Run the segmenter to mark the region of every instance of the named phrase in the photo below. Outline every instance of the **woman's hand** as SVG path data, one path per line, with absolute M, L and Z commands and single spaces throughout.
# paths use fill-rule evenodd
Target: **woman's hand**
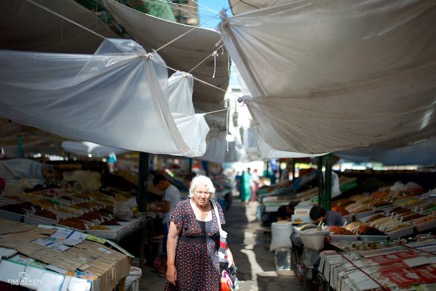
M 174 265 L 170 266 L 167 266 L 167 270 L 166 277 L 168 281 L 169 282 L 174 285 L 176 285 L 177 277 L 177 273 L 176 269 Z
M 229 248 L 228 249 L 227 247 L 226 252 L 228 263 L 228 267 L 232 267 L 230 266 L 234 265 L 234 261 L 233 256 Z
M 169 230 L 166 247 L 167 249 L 167 271 L 166 275 L 167 279 L 171 284 L 176 285 L 177 277 L 177 273 L 175 265 L 175 261 L 176 249 L 178 238 L 181 231 L 181 228 L 177 228 L 174 222 L 172 220 L 170 223 Z

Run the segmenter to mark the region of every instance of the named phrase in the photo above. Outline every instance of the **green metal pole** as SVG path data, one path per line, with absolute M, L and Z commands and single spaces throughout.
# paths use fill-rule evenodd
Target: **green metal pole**
M 141 212 L 145 212 L 147 209 L 147 191 L 146 182 L 148 181 L 149 169 L 149 155 L 148 153 L 140 152 L 139 160 L 138 179 L 137 191 L 138 193 L 137 197 L 137 201 L 140 213 Z
M 19 135 L 18 138 L 18 150 L 17 154 L 18 158 L 23 158 L 23 139 L 22 135 Z
M 331 158 L 331 154 L 327 154 L 325 157 L 325 181 L 324 196 L 323 201 L 325 210 L 330 210 L 331 206 L 331 199 L 332 179 L 332 171 Z
M 192 170 L 193 160 L 192 158 L 189 158 L 189 175 L 191 175 L 192 174 Z
M 320 156 L 318 158 L 317 156 L 317 161 L 318 179 L 318 204 L 319 206 L 323 206 L 323 201 L 324 185 L 322 169 L 323 167 L 323 158 L 324 157 Z

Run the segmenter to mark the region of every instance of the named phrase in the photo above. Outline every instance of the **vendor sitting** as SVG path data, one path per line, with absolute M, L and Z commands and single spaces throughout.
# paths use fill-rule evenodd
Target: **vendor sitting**
M 287 210 L 287 206 L 285 205 L 283 205 L 279 207 L 277 211 L 277 222 L 284 221 L 291 221 L 291 216 L 288 212 Z
M 310 218 L 314 221 L 319 222 L 323 221 L 327 226 L 345 226 L 347 222 L 345 218 L 339 213 L 335 211 L 327 211 L 323 208 L 315 205 L 311 209 L 309 214 Z

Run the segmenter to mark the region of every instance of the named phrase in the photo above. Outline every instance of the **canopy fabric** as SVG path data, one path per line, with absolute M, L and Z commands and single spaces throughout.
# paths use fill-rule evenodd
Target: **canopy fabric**
M 55 1 L 51 0 L 31 0 L 38 5 L 25 0 L 6 0 L 0 3 L 0 49 L 10 49 L 24 51 L 53 52 L 64 53 L 93 54 L 100 45 L 104 38 L 120 38 L 117 34 L 110 30 L 108 26 L 95 15 L 85 8 L 72 0 Z M 68 19 L 78 24 L 72 23 L 64 19 Z
M 206 139 L 207 145 L 207 149 L 205 154 L 200 158 L 203 160 L 218 163 L 224 163 L 244 161 L 247 157 L 245 152 L 241 144 L 237 141 L 231 142 L 227 142 L 226 137 L 226 131 L 220 131 L 216 129 L 212 129 L 208 135 Z
M 275 150 L 314 154 L 339 151 L 384 142 L 395 141 L 397 146 L 403 146 L 436 135 L 436 116 L 435 112 L 436 94 L 436 1 L 392 0 L 374 0 L 358 1 L 338 0 L 308 1 L 294 1 L 281 5 L 245 13 L 224 19 L 219 26 L 225 45 L 252 95 L 244 99 L 254 120 L 259 136 Z
M 161 48 L 158 52 L 160 56 L 164 59 L 167 65 L 180 71 L 189 72 L 196 78 L 202 81 L 195 81 L 194 87 L 193 100 L 197 113 L 208 112 L 225 108 L 224 103 L 224 97 L 229 81 L 229 57 L 227 52 L 223 47 L 219 49 L 219 44 L 221 40 L 220 34 L 214 30 L 194 27 L 161 19 L 130 8 L 122 4 L 112 0 L 103 0 L 103 2 L 111 14 L 129 33 L 132 37 L 148 51 L 157 50 Z M 221 122 L 225 125 L 225 112 L 220 114 L 222 117 Z M 216 89 L 202 82 L 208 83 L 223 90 Z
M 432 137 L 412 144 L 401 147 L 391 147 L 385 144 L 380 144 L 367 147 L 356 148 L 335 153 L 336 156 L 349 161 L 360 162 L 376 161 L 384 164 L 385 165 L 411 165 L 432 166 L 436 164 L 436 137 Z
M 122 154 L 128 151 L 122 149 L 111 147 L 104 146 L 90 142 L 67 141 L 62 141 L 62 148 L 67 152 L 80 155 L 87 156 L 91 155 L 93 157 L 108 157 L 111 153 L 116 154 Z
M 294 1 L 292 0 L 228 0 L 229 5 L 232 13 L 234 15 L 236 15 L 247 12 L 273 6 L 277 6 L 287 2 Z
M 94 55 L 35 53 L 7 51 L 0 51 L 0 116 L 28 126 L 32 126 L 57 135 L 76 140 L 83 140 L 107 146 L 128 150 L 159 154 L 181 155 L 190 157 L 203 155 L 206 149 L 205 140 L 209 128 L 203 116 L 184 111 L 192 101 L 192 88 L 187 85 L 173 85 L 172 88 L 186 88 L 190 90 L 178 90 L 178 105 L 170 104 L 168 83 L 192 82 L 190 74 L 178 73 L 168 80 L 166 64 L 156 52 L 148 54 L 142 47 L 132 40 L 114 39 L 107 39 L 101 45 Z
M 212 129 L 207 137 L 206 142 L 207 140 L 207 149 L 205 153 L 201 158 L 202 160 L 214 162 L 223 162 L 225 158 L 226 146 L 226 132 L 220 131 L 213 129 Z
M 315 157 L 320 156 L 325 154 L 309 154 L 296 152 L 284 151 L 277 150 L 271 147 L 270 145 L 263 141 L 262 137 L 258 137 L 257 140 L 258 146 L 258 150 L 260 157 L 264 160 L 270 159 L 291 158 Z
M 96 13 L 85 8 L 72 0 L 55 1 L 49 0 L 32 0 L 35 4 L 25 0 L 8 0 L 0 5 L 0 49 L 9 50 L 85 54 L 93 54 L 98 48 L 104 39 L 112 39 L 120 37 L 108 27 L 121 32 L 120 26 L 104 23 Z M 166 63 L 172 67 L 181 70 L 186 65 L 190 70 L 202 60 L 207 60 L 191 72 L 195 77 L 220 87 L 223 92 L 196 80 L 194 90 L 192 86 L 193 80 L 192 75 L 181 84 L 189 83 L 191 96 L 194 91 L 194 104 L 181 103 L 190 108 L 190 111 L 182 112 L 194 114 L 193 108 L 198 112 L 208 112 L 223 108 L 224 92 L 227 87 L 229 77 L 228 72 L 229 59 L 227 53 L 224 49 L 220 49 L 215 57 L 205 58 L 219 47 L 214 45 L 219 42 L 220 36 L 216 31 L 201 29 L 197 29 L 187 35 L 188 40 L 184 38 L 172 44 L 161 50 L 165 54 L 164 58 Z M 57 143 L 56 149 L 60 149 L 60 141 L 65 140 L 65 135 L 60 136 L 48 133 L 43 130 L 26 126 L 0 118 L 0 146 L 6 151 L 8 157 L 15 156 L 18 135 L 23 137 L 23 148 L 38 151 L 37 140 L 41 141 L 41 145 Z M 188 31 L 192 27 L 171 23 L 139 12 L 142 18 L 151 18 L 146 26 L 149 31 L 143 29 L 144 21 L 139 19 L 140 25 L 136 24 L 128 27 L 123 27 L 128 34 L 134 36 L 141 34 L 140 39 L 145 40 L 141 45 L 147 44 L 148 52 L 162 46 L 174 37 Z M 186 142 L 190 150 L 199 154 L 205 151 L 203 142 L 197 142 L 192 139 L 181 142 L 181 148 Z M 212 115 L 214 119 L 210 124 L 219 128 L 225 124 L 225 112 Z M 128 11 L 126 17 L 131 18 L 136 11 L 126 7 Z M 194 128 L 198 125 L 202 128 L 201 134 L 206 130 L 202 120 L 200 126 L 197 119 Z M 173 98 L 171 102 L 181 102 L 178 98 Z M 175 152 L 162 146 L 163 151 Z M 202 116 L 197 115 L 193 118 L 203 120 Z M 190 131 L 185 130 L 185 134 L 190 137 Z M 5 126 L 10 133 L 6 136 Z M 211 115 L 206 115 L 208 123 Z M 86 141 L 96 141 L 94 137 Z M 85 140 L 81 134 L 79 140 Z M 140 138 L 138 145 L 144 139 Z M 1 99 L 4 92 L 0 92 Z M 168 87 L 169 93 L 173 90 Z M 147 41 L 152 41 L 150 45 Z

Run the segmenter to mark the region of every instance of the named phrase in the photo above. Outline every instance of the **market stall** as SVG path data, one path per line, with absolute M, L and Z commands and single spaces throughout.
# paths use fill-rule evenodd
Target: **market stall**
M 72 229 L 45 225 L 35 226 L 0 218 L 0 249 L 1 253 L 0 270 L 0 282 L 41 290 L 42 286 L 46 290 L 112 290 L 118 286 L 120 291 L 124 289 L 124 281 L 130 271 L 130 265 L 131 255 L 125 252 L 115 244 Z
M 416 237 L 406 242 L 394 243 L 374 242 L 369 245 L 361 244 L 355 244 L 352 250 L 341 244 L 337 244 L 338 250 L 334 251 L 327 251 L 321 254 L 321 258 L 318 270 L 330 287 L 336 290 L 401 290 L 405 289 L 410 290 L 434 290 L 436 287 L 436 267 L 435 263 L 436 241 L 435 237 L 430 235 Z
M 324 270 L 319 264 L 323 253 L 333 250 L 340 253 L 346 251 L 360 251 L 377 250 L 395 246 L 402 246 L 407 242 L 428 237 L 435 233 L 436 225 L 436 189 L 431 189 L 423 193 L 417 190 L 419 185 L 415 183 L 409 183 L 403 184 L 398 182 L 388 187 L 382 187 L 372 193 L 351 195 L 350 197 L 338 199 L 332 202 L 332 207 L 351 218 L 345 226 L 332 226 L 324 227 L 320 224 L 312 224 L 308 223 L 298 226 L 294 225 L 294 231 L 291 237 L 293 254 L 294 268 L 298 275 L 306 280 L 317 280 L 319 275 L 327 275 L 318 273 L 319 269 Z M 335 288 L 340 288 L 335 282 L 329 284 Z M 327 280 L 338 274 L 334 272 Z

